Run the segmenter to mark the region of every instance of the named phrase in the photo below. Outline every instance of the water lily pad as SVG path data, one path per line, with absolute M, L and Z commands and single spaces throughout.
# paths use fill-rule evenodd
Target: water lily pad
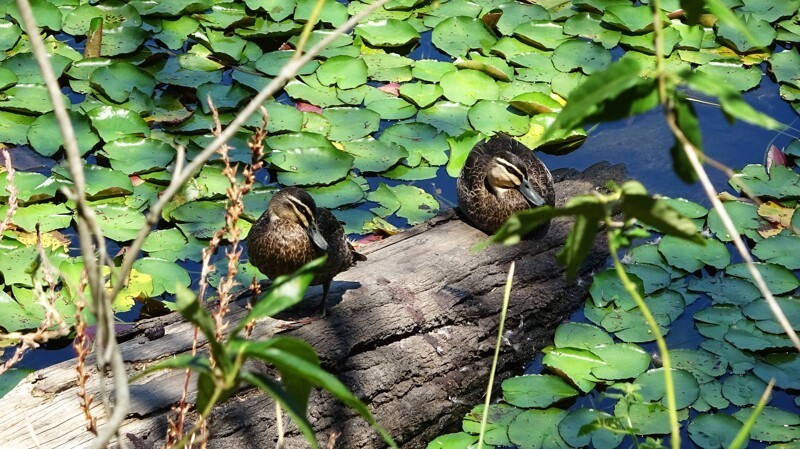
M 357 87 L 366 83 L 367 79 L 367 66 L 363 59 L 346 56 L 336 56 L 324 62 L 317 70 L 317 76 L 319 80 L 323 85 L 330 86 L 334 84 L 343 89 L 349 89 Z
M 768 349 L 784 349 L 792 346 L 791 341 L 786 337 L 776 334 L 766 333 L 757 328 L 755 323 L 750 321 L 742 320 L 731 326 L 724 335 L 724 339 L 739 348 L 745 350 L 756 351 L 760 351 Z
M 610 49 L 616 46 L 621 36 L 621 32 L 604 27 L 601 22 L 601 15 L 596 13 L 588 12 L 582 12 L 576 14 L 571 17 L 564 23 L 563 32 L 568 35 L 578 36 L 589 39 L 597 43 L 601 44 L 603 48 Z
M 699 396 L 699 384 L 693 375 L 687 371 L 680 369 L 672 369 L 672 377 L 674 383 L 676 406 L 679 410 L 687 407 L 693 403 Z M 646 372 L 636 379 L 634 383 L 641 387 L 640 394 L 645 401 L 660 401 L 662 405 L 666 406 L 666 393 L 664 379 L 664 368 L 657 368 Z
M 608 380 L 614 380 L 633 379 L 645 372 L 651 363 L 650 355 L 640 347 L 636 345 L 627 343 L 620 343 L 616 344 L 604 344 L 591 347 L 590 351 L 601 358 L 607 365 L 596 366 L 591 369 L 591 374 L 599 379 Z
M 343 149 L 352 156 L 354 157 L 354 166 L 363 172 L 371 172 L 378 173 L 386 170 L 393 166 L 402 158 L 408 155 L 407 151 L 399 145 L 383 142 L 370 137 L 366 138 L 342 142 Z
M 413 103 L 420 108 L 426 108 L 435 102 L 443 93 L 443 88 L 436 84 L 416 83 L 408 83 L 401 86 L 399 92 L 402 97 Z
M 726 201 L 722 205 L 731 217 L 738 232 L 752 238 L 758 238 L 757 230 L 760 226 L 758 219 L 757 208 L 754 204 L 737 201 Z M 708 225 L 710 230 L 716 234 L 717 238 L 725 242 L 732 241 L 732 238 L 725 228 L 716 210 L 712 209 L 708 215 Z
M 26 114 L 43 114 L 53 110 L 49 95 L 44 85 L 32 84 L 17 84 L 3 91 L 4 95 L 0 96 L 0 108 L 8 111 Z M 68 97 L 61 95 L 68 109 L 70 106 L 70 101 Z
M 757 87 L 760 83 L 763 74 L 758 67 L 753 67 L 745 68 L 740 64 L 724 62 L 717 62 L 713 61 L 697 68 L 697 70 L 723 80 L 734 88 L 740 91 L 746 91 Z
M 18 208 L 12 218 L 13 223 L 28 232 L 35 232 L 37 223 L 40 225 L 41 232 L 49 232 L 54 230 L 63 229 L 70 225 L 73 216 L 65 204 L 41 203 L 39 204 L 33 204 Z M 0 208 L 0 216 L 5 216 L 8 206 L 3 204 Z
M 165 142 L 156 139 L 131 136 L 126 136 L 108 143 L 103 147 L 102 154 L 108 158 L 113 169 L 118 170 L 128 175 L 161 169 L 169 164 L 175 156 L 175 149 Z
M 472 435 L 462 432 L 441 435 L 436 438 L 427 445 L 425 449 L 467 449 L 477 442 L 479 437 L 476 435 Z
M 486 28 L 484 24 L 481 20 L 475 18 L 460 16 L 455 17 L 450 17 L 437 24 L 433 30 L 431 38 L 432 43 L 441 50 L 453 57 L 465 56 L 471 49 L 479 50 L 490 47 L 495 43 L 496 39 Z
M 458 136 L 471 129 L 468 120 L 469 107 L 460 103 L 447 101 L 438 101 L 433 105 L 425 109 L 419 111 L 416 118 L 417 122 L 428 124 L 445 133 L 451 136 Z
M 422 59 L 413 62 L 412 76 L 416 79 L 435 83 L 440 81 L 441 77 L 446 74 L 451 72 L 455 72 L 457 69 L 453 64 L 445 62 L 427 59 Z
M 479 100 L 497 100 L 499 97 L 499 88 L 495 81 L 489 76 L 479 71 L 467 69 L 446 74 L 442 76 L 440 83 L 444 95 L 447 99 L 467 105 L 473 105 Z
M 318 207 L 322 207 L 330 209 L 360 202 L 365 198 L 365 187 L 368 188 L 364 179 L 348 177 L 344 180 L 329 186 L 309 188 L 307 190 L 315 200 Z
M 502 382 L 503 398 L 506 402 L 515 406 L 525 408 L 544 408 L 563 399 L 575 396 L 579 393 L 559 377 L 551 375 L 526 375 L 509 378 Z
M 601 71 L 606 69 L 611 62 L 611 53 L 600 45 L 590 42 L 578 39 L 570 39 L 563 42 L 554 50 L 552 58 L 553 64 L 555 68 L 563 72 L 570 72 L 577 69 L 588 75 Z
M 514 36 L 526 43 L 538 48 L 546 50 L 552 50 L 571 37 L 565 35 L 561 24 L 549 21 L 529 21 L 521 24 L 514 29 Z
M 588 408 L 581 408 L 570 411 L 568 415 L 559 423 L 559 433 L 564 440 L 572 447 L 586 447 L 590 446 L 600 449 L 612 449 L 618 447 L 625 435 L 607 431 L 600 426 L 600 422 L 613 420 L 613 417 L 607 413 L 601 411 Z
M 362 56 L 367 65 L 369 78 L 374 81 L 397 82 L 411 81 L 412 77 L 411 66 L 414 64 L 412 59 L 391 53 L 384 54 L 380 53 L 369 53 Z
M 335 148 L 322 136 L 309 133 L 290 133 L 268 138 L 267 143 L 273 150 L 269 158 L 270 162 L 283 171 L 278 173 L 278 178 L 281 183 L 287 185 L 295 185 L 328 184 L 343 179 L 349 172 L 353 163 L 353 157 Z
M 433 165 L 442 165 L 448 162 L 447 151 L 449 147 L 446 136 L 430 125 L 422 123 L 403 123 L 393 125 L 384 130 L 379 139 L 382 143 L 399 145 L 407 151 L 406 164 L 412 167 L 417 166 L 423 158 Z
M 382 120 L 401 120 L 412 117 L 417 113 L 417 107 L 401 98 L 390 95 L 386 95 L 384 98 L 371 100 L 369 103 L 365 102 L 365 107 L 379 114 Z
M 723 395 L 732 403 L 740 407 L 757 404 L 760 398 L 766 389 L 767 383 L 752 374 L 746 375 L 735 375 L 727 377 L 723 381 Z
M 569 322 L 561 325 L 557 328 L 554 337 L 554 345 L 559 348 L 570 347 L 574 348 L 591 349 L 594 347 L 602 345 L 610 345 L 614 343 L 613 339 L 605 332 L 595 326 L 583 323 Z
M 800 416 L 771 406 L 765 406 L 762 410 L 750 431 L 750 438 L 758 441 L 773 442 L 785 442 L 800 439 Z M 734 413 L 733 416 L 741 421 L 745 421 L 753 411 L 753 408 L 745 408 Z
M 13 298 L 3 291 L 0 291 L 0 327 L 4 328 L 6 332 L 12 332 L 25 329 L 36 329 L 39 325 L 41 320 L 30 314 L 16 302 Z
M 27 138 L 34 150 L 38 153 L 44 156 L 51 156 L 57 152 L 61 147 L 62 138 L 58 124 L 54 113 L 50 112 L 36 118 L 27 131 Z M 75 111 L 70 111 L 69 115 L 78 144 L 79 151 L 83 155 L 92 149 L 100 140 L 90 127 L 89 121 L 85 115 Z
M 713 277 L 705 277 L 698 279 L 690 279 L 689 284 L 689 290 L 703 292 L 707 293 L 715 302 L 715 304 L 724 304 L 743 305 L 747 304 L 761 296 L 760 291 L 752 283 L 740 278 L 724 276 L 717 276 Z
M 152 296 L 158 296 L 165 292 L 172 294 L 177 293 L 177 285 L 188 287 L 191 282 L 188 271 L 174 262 L 163 259 L 150 257 L 145 257 L 134 261 L 133 268 L 138 271 L 150 275 L 153 283 L 153 287 Z
M 93 127 L 104 141 L 109 142 L 130 135 L 144 135 L 146 138 L 150 133 L 150 129 L 145 121 L 136 113 L 127 109 L 111 106 L 102 106 L 90 110 L 87 114 Z
M 777 33 L 768 21 L 759 19 L 747 14 L 737 16 L 742 24 L 748 31 L 747 36 L 738 28 L 728 21 L 724 20 L 717 21 L 715 26 L 718 39 L 742 53 L 746 53 L 770 46 L 777 35 Z
M 380 118 L 379 114 L 368 109 L 348 107 L 332 107 L 324 110 L 323 115 L 331 125 L 330 131 L 328 133 L 328 138 L 333 141 L 347 141 L 364 137 L 378 130 L 379 126 Z
M 800 55 L 795 47 L 794 48 L 771 54 L 770 65 L 773 73 L 776 79 L 779 83 L 785 83 L 796 87 L 800 87 L 800 75 L 797 71 L 797 68 L 800 63 Z
M 549 346 L 542 350 L 545 354 L 542 364 L 546 366 L 555 369 L 562 373 L 578 388 L 584 392 L 590 391 L 599 380 L 591 374 L 592 370 L 596 367 L 602 366 L 606 364 L 600 357 L 587 350 L 572 348 L 557 348 Z
M 3 19 L 0 23 L 0 50 L 5 51 L 13 47 L 17 42 L 22 33 L 21 28 L 17 24 Z
M 733 374 L 743 374 L 754 367 L 756 363 L 754 357 L 747 354 L 725 341 L 713 340 L 706 340 L 701 343 L 701 348 L 718 355 L 729 365 L 730 369 Z M 726 405 L 718 408 L 724 408 Z
M 155 80 L 149 73 L 130 63 L 126 62 L 116 62 L 109 65 L 99 67 L 91 73 L 89 80 L 93 88 L 100 92 L 113 101 L 117 103 L 121 103 L 128 99 L 134 89 L 136 89 L 148 96 L 152 95 L 155 87 Z
M 670 432 L 669 415 L 666 407 L 657 402 L 639 402 L 622 398 L 614 407 L 614 414 L 617 419 L 621 419 L 636 430 L 636 434 L 641 435 L 650 435 L 667 434 Z M 679 421 L 681 415 L 679 410 Z
M 512 107 L 507 103 L 502 101 L 480 100 L 471 107 L 468 114 L 469 120 L 474 129 L 485 134 L 490 135 L 496 132 L 502 132 L 512 136 L 518 136 L 523 134 L 528 131 L 530 121 L 529 117 L 518 110 Z
M 295 56 L 295 50 L 277 50 L 279 51 L 270 52 L 263 54 L 255 63 L 255 67 L 260 71 L 268 75 L 277 76 L 285 65 Z M 315 72 L 320 65 L 319 61 L 313 60 L 303 65 L 298 71 L 298 75 L 309 75 Z
M 354 33 L 359 36 L 371 45 L 378 47 L 398 47 L 406 45 L 421 38 L 419 32 L 411 25 L 407 22 L 395 19 L 385 19 L 383 20 L 369 21 L 359 25 L 354 29 Z
M 719 413 L 721 414 L 701 414 L 694 418 L 692 422 L 688 425 L 688 431 L 690 439 L 696 444 L 704 449 L 717 449 L 728 448 L 742 426 L 742 422 L 732 416 Z M 745 446 L 746 446 L 749 439 L 745 439 Z
M 383 173 L 382 176 L 387 178 L 408 181 L 415 181 L 436 178 L 439 168 L 421 164 L 416 167 L 410 167 L 403 165 L 398 165 L 390 170 Z
M 705 245 L 698 244 L 690 241 L 668 235 L 663 237 L 659 243 L 659 250 L 670 265 L 691 272 L 697 271 L 707 265 L 722 269 L 726 267 L 730 262 L 730 254 L 724 244 L 716 240 L 707 239 Z
M 226 201 L 222 200 L 216 201 L 195 201 L 188 203 L 182 205 L 170 212 L 170 217 L 175 221 L 177 226 L 184 234 L 205 239 L 211 238 L 217 231 L 225 226 L 225 217 L 224 213 L 226 206 Z M 250 223 L 240 219 L 236 224 L 241 233 L 240 235 L 243 239 L 251 227 Z
M 778 294 L 792 291 L 800 286 L 800 282 L 792 272 L 783 266 L 769 263 L 755 263 L 756 267 L 764 279 L 769 289 L 774 293 Z M 753 281 L 745 263 L 740 263 L 729 266 L 725 272 L 729 275 Z
M 459 58 L 454 62 L 459 69 L 470 69 L 480 71 L 500 81 L 510 81 L 514 79 L 514 69 L 503 59 L 496 57 L 484 56 L 476 52 L 470 52 L 468 56 L 469 59 Z
M 636 7 L 632 5 L 628 4 L 626 5 L 613 5 L 605 8 L 602 18 L 603 22 L 613 27 L 632 34 L 641 33 L 652 29 L 652 23 L 653 19 L 651 11 L 647 8 Z M 662 12 L 660 18 L 663 25 L 667 25 L 669 22 L 665 14 Z
M 320 83 L 314 75 L 301 77 L 301 81 L 295 79 L 289 82 L 285 87 L 286 92 L 293 100 L 303 100 L 311 104 L 324 108 L 334 106 L 342 105 L 344 102 L 338 98 L 337 89 L 331 86 L 325 86 Z
M 767 354 L 762 361 L 756 362 L 753 373 L 765 382 L 775 378 L 775 385 L 779 388 L 796 390 L 800 389 L 800 379 L 797 375 L 797 371 L 800 366 L 800 356 L 796 353 L 777 353 L 773 354 Z
M 516 96 L 510 100 L 510 104 L 516 108 L 530 115 L 533 115 L 541 113 L 556 113 L 561 111 L 562 105 L 556 100 L 545 94 L 537 92 L 528 92 Z
M 378 203 L 379 207 L 371 209 L 375 214 L 384 217 L 394 213 L 399 217 L 407 219 L 409 225 L 414 225 L 425 221 L 431 218 L 437 214 L 439 210 L 438 202 L 429 194 L 418 187 L 406 185 L 389 186 L 380 182 L 378 188 L 368 193 L 367 197 L 369 201 Z
M 670 358 L 674 368 L 686 370 L 692 374 L 697 380 L 701 384 L 709 382 L 726 373 L 726 368 L 727 364 L 718 356 L 701 350 L 675 349 L 670 351 Z
M 137 210 L 123 206 L 109 205 L 100 205 L 94 208 L 96 213 L 99 225 L 105 236 L 118 242 L 123 242 L 133 240 L 146 222 L 145 216 Z
M 521 449 L 560 448 L 568 448 L 569 446 L 562 438 L 558 431 L 558 425 L 567 415 L 567 411 L 554 408 L 543 410 L 527 410 L 517 416 L 510 424 L 508 430 L 508 436 L 512 443 Z
M 171 229 L 157 230 L 149 233 L 143 244 L 143 250 L 151 256 L 167 260 L 188 260 L 199 262 L 202 256 L 202 250 L 208 246 L 208 245 L 192 236 L 185 236 L 178 228 L 169 228 Z
M 508 426 L 523 410 L 510 405 L 509 404 L 490 404 L 487 416 L 487 421 L 486 430 L 484 436 L 484 443 L 494 445 L 511 445 L 508 435 Z M 481 424 L 484 407 L 482 404 L 475 407 L 467 414 L 462 422 L 462 429 L 467 432 L 479 434 L 481 429 Z
M 613 302 L 619 307 L 629 310 L 637 306 L 622 284 L 614 269 L 607 269 L 597 274 L 590 288 L 590 293 L 595 305 L 601 307 Z M 642 281 L 638 276 L 633 275 L 628 277 L 637 287 L 638 293 L 644 298 L 644 285 Z
M 722 395 L 722 384 L 715 380 L 700 385 L 700 397 L 690 406 L 695 410 L 701 412 L 706 412 L 714 409 L 719 410 L 727 408 L 731 403 Z

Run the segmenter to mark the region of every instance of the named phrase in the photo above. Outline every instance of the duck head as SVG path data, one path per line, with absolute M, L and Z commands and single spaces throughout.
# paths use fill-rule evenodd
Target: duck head
M 515 154 L 507 153 L 506 155 L 494 157 L 491 161 L 487 173 L 487 181 L 490 186 L 492 191 L 497 191 L 500 189 L 514 189 L 518 190 L 532 207 L 540 206 L 545 204 L 545 200 L 531 183 L 524 165 Z
M 313 199 L 307 192 L 302 189 L 294 187 L 287 187 L 276 193 L 270 201 L 268 208 L 269 215 L 271 221 L 279 218 L 293 222 L 299 225 L 304 229 L 315 246 L 324 251 L 328 249 L 328 244 L 320 232 L 316 220 L 316 205 Z

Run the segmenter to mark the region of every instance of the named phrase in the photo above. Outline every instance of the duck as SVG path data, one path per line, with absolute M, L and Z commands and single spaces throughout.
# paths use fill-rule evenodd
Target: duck
M 327 255 L 327 260 L 315 275 L 310 285 L 323 285 L 323 297 L 320 307 L 322 316 L 326 316 L 326 302 L 332 279 L 338 274 L 348 269 L 358 261 L 366 261 L 366 256 L 357 252 L 346 237 L 342 225 L 329 210 L 317 207 L 315 201 L 309 193 L 298 187 L 285 187 L 276 192 L 268 204 L 267 208 L 251 228 L 245 240 L 250 263 L 266 276 L 273 280 L 279 276 L 293 273 L 305 264 L 316 258 Z
M 543 162 L 525 145 L 504 134 L 498 134 L 487 140 L 479 142 L 471 149 L 457 181 L 457 194 L 459 210 L 471 224 L 488 234 L 494 234 L 512 214 L 521 210 L 547 205 L 554 206 L 555 202 L 554 180 L 550 172 Z M 547 232 L 550 226 L 548 221 L 526 236 L 526 238 L 542 238 Z

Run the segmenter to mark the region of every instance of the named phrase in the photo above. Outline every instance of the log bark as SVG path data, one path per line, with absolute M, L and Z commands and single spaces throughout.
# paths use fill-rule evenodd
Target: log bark
M 572 223 L 567 219 L 554 220 L 545 238 L 508 247 L 495 246 L 475 255 L 469 249 L 487 236 L 461 221 L 451 209 L 424 224 L 361 249 L 369 259 L 337 277 L 332 284 L 326 319 L 290 320 L 311 312 L 320 299 L 320 288 L 311 288 L 304 303 L 310 306 L 277 319 L 264 319 L 257 324 L 252 337 L 265 338 L 278 333 L 304 339 L 317 350 L 325 368 L 339 377 L 371 410 L 375 416 L 403 448 L 421 448 L 438 435 L 457 430 L 465 412 L 482 400 L 492 359 L 505 280 L 511 260 L 517 263 L 497 381 L 519 373 L 541 348 L 550 343 L 555 328 L 585 300 L 593 272 L 605 264 L 607 253 L 605 241 L 597 240 L 576 280 L 568 281 L 555 261 Z M 84 416 L 78 405 L 74 359 L 33 373 L 0 401 L 0 439 L 4 448 L 80 448 L 89 446 L 93 436 L 84 430 Z M 276 440 L 274 403 L 259 391 L 249 388 L 216 407 L 209 421 L 211 448 L 271 448 Z M 127 447 L 148 448 L 163 445 L 170 410 L 180 398 L 185 378 L 179 370 L 154 374 L 131 386 L 132 408 L 119 434 Z M 174 315 L 139 323 L 120 346 L 131 375 L 158 361 L 191 350 L 194 329 Z M 374 430 L 352 411 L 325 392 L 313 392 L 308 413 L 322 447 L 353 448 L 386 447 Z M 598 164 L 583 171 L 555 170 L 557 204 L 562 205 L 567 198 L 599 188 L 609 180 L 621 181 L 626 175 L 621 165 Z M 286 434 L 286 448 L 309 447 L 290 422 Z M 97 394 L 99 386 L 93 360 L 89 360 L 89 391 Z M 104 411 L 98 400 L 91 408 L 102 427 Z M 229 316 L 234 322 L 245 312 L 237 307 Z

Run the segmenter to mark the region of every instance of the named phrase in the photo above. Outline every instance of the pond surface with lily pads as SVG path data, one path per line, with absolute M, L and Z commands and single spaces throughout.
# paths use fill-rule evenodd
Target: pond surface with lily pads
M 625 262 L 665 332 L 673 355 L 685 446 L 722 447 L 735 434 L 770 377 L 777 378 L 773 398 L 751 432 L 751 441 L 800 446 L 800 424 L 797 375 L 800 364 L 728 243 L 729 238 L 697 185 L 684 185 L 673 172 L 669 150 L 674 142 L 659 111 L 559 134 L 543 143 L 541 137 L 579 82 L 624 57 L 648 67 L 654 66 L 650 7 L 625 0 L 543 1 L 531 4 L 502 0 L 392 0 L 348 35 L 339 37 L 264 106 L 269 114 L 266 163 L 253 191 L 245 197 L 245 233 L 280 185 L 302 185 L 353 234 L 387 234 L 424 221 L 455 204 L 455 179 L 471 146 L 488 135 L 503 131 L 535 149 L 550 168 L 585 168 L 598 161 L 621 163 L 652 192 L 675 198 L 671 204 L 715 236 L 702 248 L 672 238 L 650 239 L 627 251 Z M 178 144 L 186 147 L 188 161 L 213 139 L 210 96 L 223 125 L 293 57 L 303 25 L 311 19 L 315 0 L 169 1 L 34 1 L 34 14 L 46 34 L 50 60 L 61 83 L 85 163 L 86 191 L 113 254 L 125 247 L 145 221 L 144 213 L 170 181 Z M 559 329 L 553 346 L 544 349 L 525 375 L 504 381 L 502 402 L 492 406 L 487 444 L 525 448 L 630 445 L 631 438 L 604 428 L 580 429 L 599 421 L 610 427 L 629 417 L 638 439 L 665 435 L 662 372 L 649 356 L 655 351 L 643 319 L 610 270 L 597 275 L 585 308 Z M 75 315 L 74 297 L 83 264 L 72 227 L 75 206 L 58 189 L 71 183 L 54 114 L 13 2 L 0 2 L 0 140 L 11 152 L 20 207 L 0 244 L 0 325 L 6 332 L 35 328 L 45 314 L 34 300 L 36 254 L 34 232 L 38 222 L 49 259 L 63 274 L 56 308 L 68 319 Z M 724 205 L 751 246 L 770 287 L 796 328 L 800 328 L 800 307 L 797 298 L 800 240 L 790 229 L 800 229 L 797 130 L 778 133 L 742 123 L 730 124 L 713 99 L 688 91 L 700 118 L 705 153 L 742 173 L 736 176 L 768 202 L 755 206 L 730 189 Z M 741 92 L 750 105 L 785 124 L 795 124 L 800 96 L 799 1 L 724 0 L 744 22 L 747 33 L 726 23 L 690 25 L 676 12 L 679 1 L 662 1 L 668 71 L 692 68 L 716 77 Z M 163 211 L 162 221 L 146 240 L 130 282 L 113 304 L 121 320 L 130 321 L 154 309 L 167 312 L 176 282 L 196 286 L 202 249 L 222 222 L 228 183 L 219 161 L 210 161 Z M 0 385 L 12 385 L 27 372 L 72 356 L 66 340 L 28 354 L 15 371 L 0 377 Z M 326 0 L 306 49 L 368 4 Z M 480 415 L 468 414 L 459 433 L 441 437 L 431 447 L 461 448 L 475 441 Z M 247 140 L 262 119 L 254 116 L 229 143 L 233 162 L 250 163 Z M 82 56 L 90 23 L 97 16 L 105 20 L 99 57 Z M 788 166 L 773 165 L 768 175 L 762 163 L 771 143 L 785 150 Z M 238 280 L 246 286 L 258 271 L 243 262 Z M 727 190 L 727 175 L 712 169 L 711 177 L 719 191 Z M 0 200 L 7 201 L 5 173 L 0 174 Z

